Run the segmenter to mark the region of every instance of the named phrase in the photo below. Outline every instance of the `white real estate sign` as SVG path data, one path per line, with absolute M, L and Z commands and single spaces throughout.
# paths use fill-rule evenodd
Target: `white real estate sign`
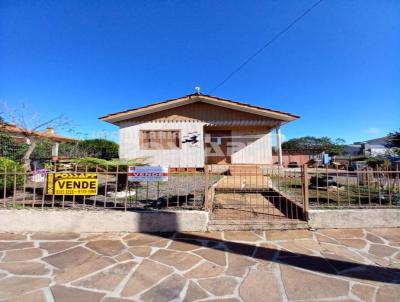
M 168 167 L 164 166 L 132 166 L 128 167 L 128 181 L 132 182 L 145 181 L 168 181 Z
M 41 169 L 33 171 L 30 177 L 30 180 L 33 182 L 45 182 L 46 180 L 47 169 Z

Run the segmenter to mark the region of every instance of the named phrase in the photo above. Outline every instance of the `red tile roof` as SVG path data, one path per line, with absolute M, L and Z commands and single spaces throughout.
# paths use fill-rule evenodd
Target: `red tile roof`
M 12 124 L 5 124 L 0 128 L 0 132 L 12 133 L 16 134 L 20 134 L 22 135 L 30 133 L 39 138 L 45 138 L 53 141 L 62 142 L 71 142 L 78 141 L 78 139 L 74 138 L 67 137 L 56 134 L 52 132 L 47 129 L 43 132 L 35 131 L 31 131 L 27 129 L 22 128 Z

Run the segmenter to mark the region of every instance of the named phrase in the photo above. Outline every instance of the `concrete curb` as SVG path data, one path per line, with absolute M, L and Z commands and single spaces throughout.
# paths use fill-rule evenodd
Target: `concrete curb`
M 336 210 L 332 209 L 322 210 L 309 210 L 309 219 L 308 223 L 311 228 L 319 229 L 324 228 L 364 228 L 387 227 L 400 227 L 400 208 L 394 208 L 392 209 L 344 209 Z
M 0 211 L 0 232 L 161 232 L 178 231 L 185 232 L 206 231 L 208 222 L 208 213 L 204 211 L 186 211 L 182 210 L 176 211 L 130 211 L 126 212 L 122 211 L 109 211 L 95 210 L 91 211 L 75 210 L 59 210 L 5 209 Z

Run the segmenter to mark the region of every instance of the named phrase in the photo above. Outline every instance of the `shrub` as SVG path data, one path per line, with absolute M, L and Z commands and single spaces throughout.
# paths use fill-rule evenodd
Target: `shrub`
M 118 158 L 118 153 L 119 145 L 112 141 L 104 139 L 89 139 L 87 140 L 83 140 L 78 143 L 78 148 L 79 152 L 82 156 L 89 157 L 94 157 L 108 160 L 114 158 Z
M 12 190 L 14 187 L 14 181 L 16 185 L 17 190 L 18 189 L 22 187 L 24 183 L 25 176 L 24 174 L 20 174 L 14 175 L 14 170 L 18 173 L 24 173 L 25 171 L 21 164 L 18 163 L 12 160 L 2 157 L 0 157 L 0 190 L 4 192 L 4 188 L 6 188 L 6 190 Z M 4 173 L 6 170 L 6 179 L 4 179 Z
M 52 147 L 53 143 L 50 141 L 46 139 L 44 140 L 37 140 L 36 146 L 31 155 L 31 158 L 32 160 L 37 159 L 50 159 L 52 155 Z

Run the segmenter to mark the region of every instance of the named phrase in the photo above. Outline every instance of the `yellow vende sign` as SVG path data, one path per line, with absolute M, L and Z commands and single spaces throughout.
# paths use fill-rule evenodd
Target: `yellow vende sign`
M 96 173 L 60 173 L 57 172 L 53 173 L 47 173 L 47 194 L 54 195 L 97 195 L 98 181 Z

